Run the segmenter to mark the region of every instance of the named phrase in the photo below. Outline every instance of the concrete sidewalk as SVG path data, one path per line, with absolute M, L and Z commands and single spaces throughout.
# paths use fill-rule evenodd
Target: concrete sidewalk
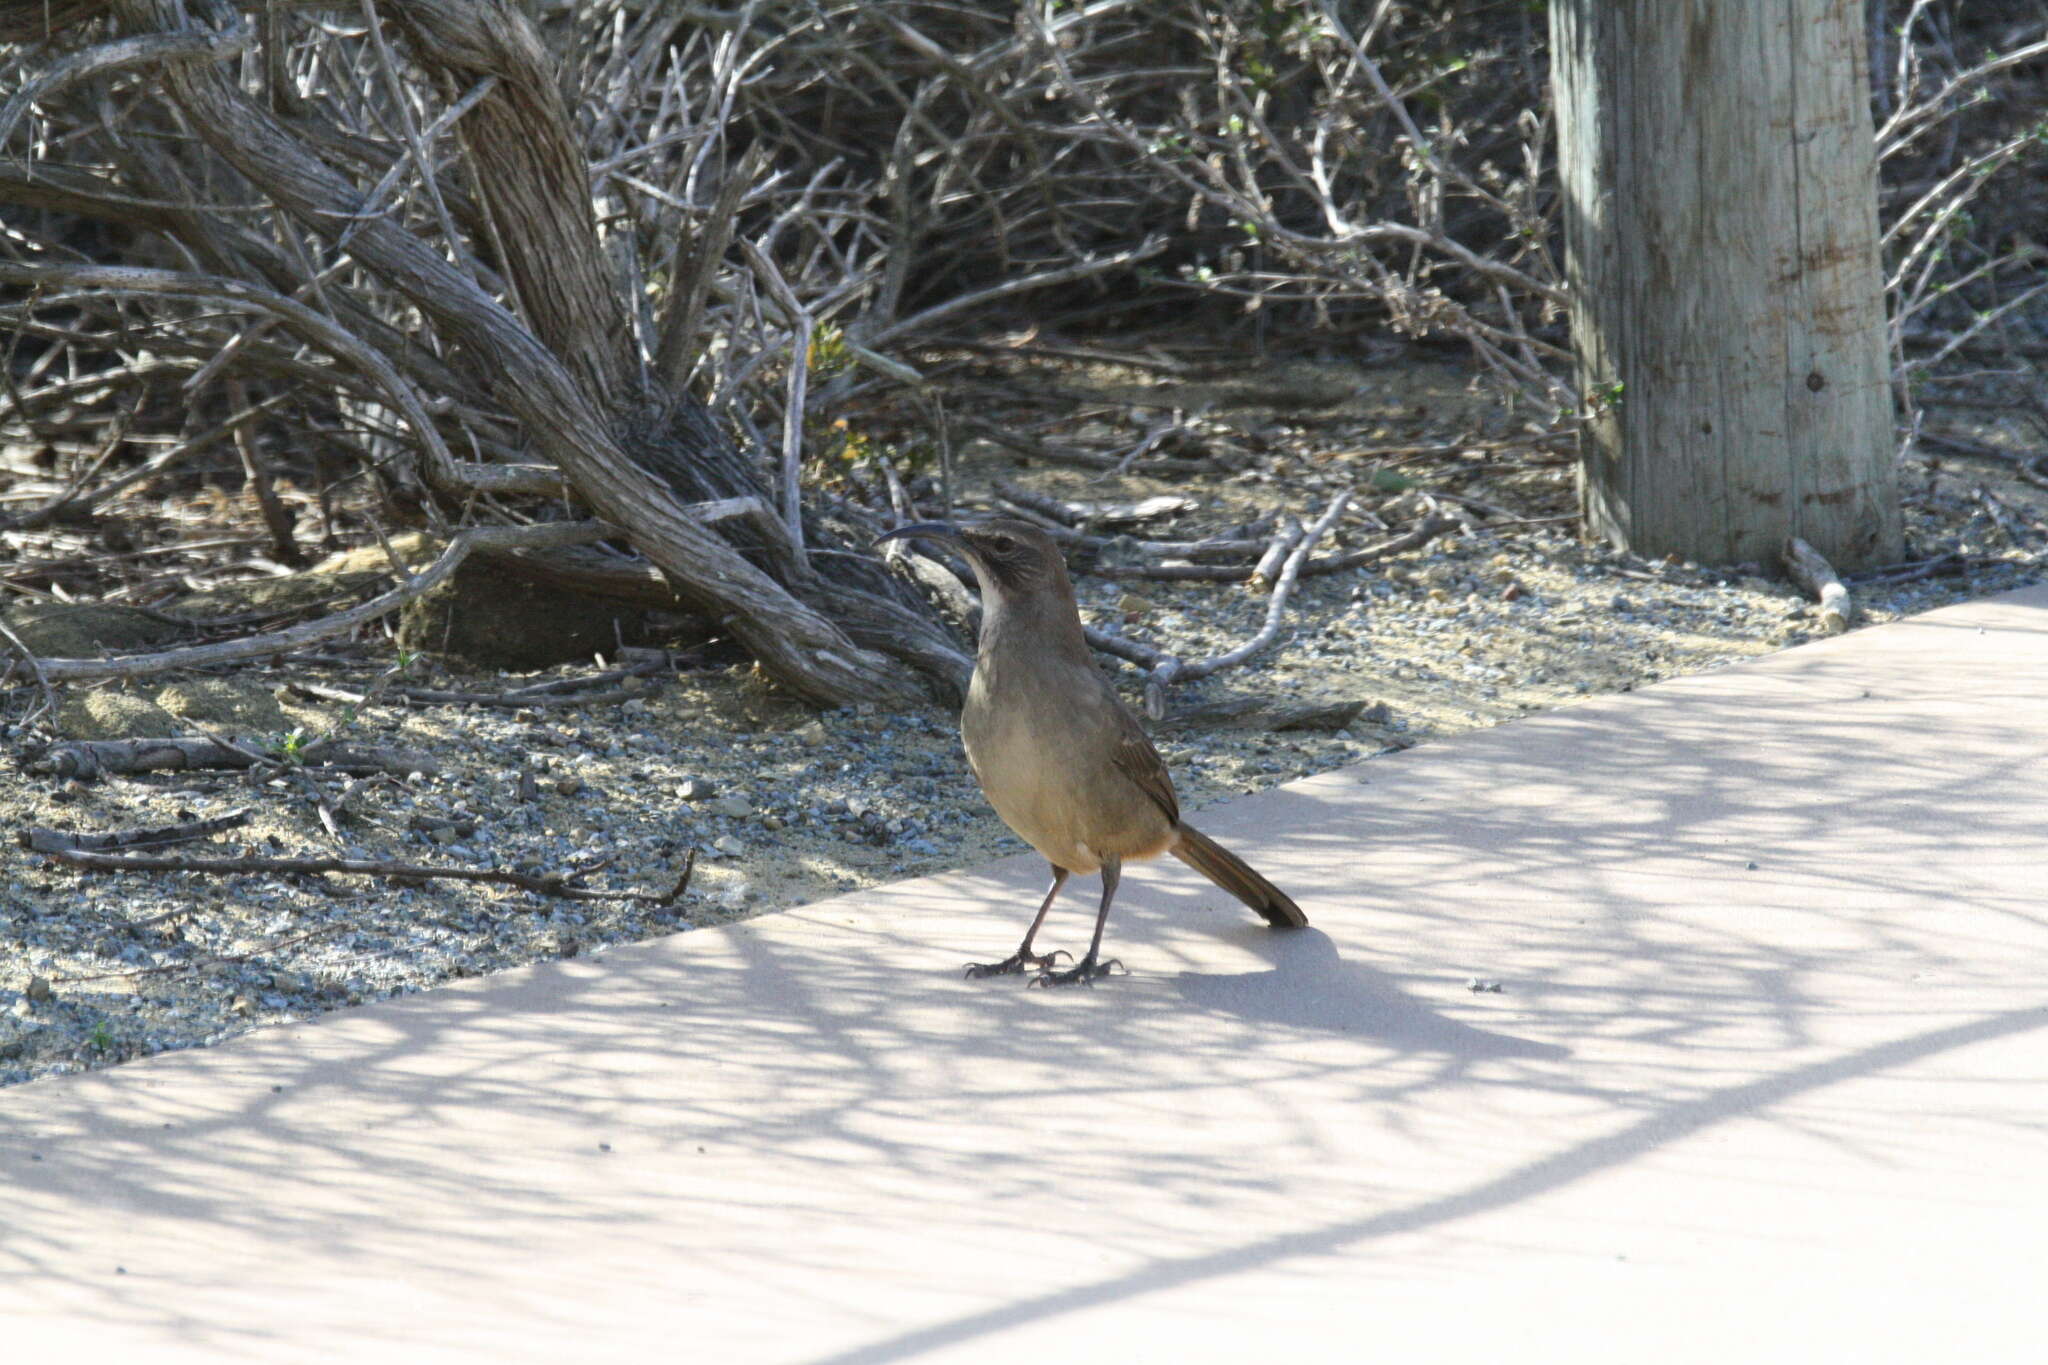
M 1133 973 L 1088 992 L 960 980 L 959 964 L 1013 948 L 1040 886 L 1025 858 L 450 988 L 192 1052 L 0 1093 L 0 1351 L 10 1360 L 932 1362 L 1234 1360 L 1914 1361 L 2039 1359 L 2048 1188 L 2048 590 L 1948 610 L 1382 759 L 1204 813 L 1201 823 L 1297 896 L 1316 928 L 1274 935 L 1174 864 L 1127 875 L 1109 943 Z M 1084 946 L 1090 884 L 1054 916 L 1041 945 Z

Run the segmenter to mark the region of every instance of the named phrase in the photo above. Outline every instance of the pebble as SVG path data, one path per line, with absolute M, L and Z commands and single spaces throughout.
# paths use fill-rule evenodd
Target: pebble
M 622 901 L 559 906 L 511 888 L 376 879 L 159 876 L 110 877 L 0 864 L 0 1085 L 218 1041 L 286 1017 L 305 1018 L 575 951 L 590 951 L 1021 849 L 980 800 L 959 748 L 956 714 L 937 706 L 893 714 L 870 706 L 810 716 L 736 668 L 650 687 L 642 716 L 616 709 L 565 722 L 559 715 L 429 707 L 378 723 L 443 760 L 446 772 L 357 785 L 342 822 L 350 857 L 515 867 L 534 876 L 591 868 L 591 886 L 666 892 L 693 847 L 707 860 L 681 902 L 665 908 Z M 1654 566 L 1543 533 L 1416 552 L 1380 569 L 1301 582 L 1277 644 L 1245 666 L 1177 691 L 1175 705 L 1252 697 L 1306 704 L 1337 697 L 1374 699 L 1341 736 L 1241 729 L 1160 729 L 1156 737 L 1187 809 L 1483 722 L 1761 653 L 1807 614 L 1783 585 Z M 0 783 L 0 816 L 15 826 L 69 819 L 79 830 L 132 827 L 252 805 L 257 818 L 224 845 L 289 856 L 337 851 L 292 785 L 271 792 L 233 775 L 183 772 L 103 784 Z M 1193 659 L 1236 647 L 1261 626 L 1266 599 L 1203 585 L 1145 584 L 1148 611 L 1130 633 Z M 1874 620 L 1958 600 L 1960 584 L 1921 583 L 1857 594 Z M 1128 613 L 1126 585 L 1081 577 L 1076 586 L 1090 623 L 1113 627 Z M 2017 570 L 1985 573 L 1982 592 L 2019 585 Z M 1938 527 L 1915 530 L 1921 552 L 1948 545 Z M 109 934 L 110 923 L 163 916 L 136 934 Z M 1134 697 L 1136 670 L 1106 669 Z M 355 670 L 307 676 L 360 685 Z

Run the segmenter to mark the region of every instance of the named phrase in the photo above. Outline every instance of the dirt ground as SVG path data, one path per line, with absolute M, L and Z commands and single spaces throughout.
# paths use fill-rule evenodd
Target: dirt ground
M 11 849 L 0 855 L 0 1078 L 13 1081 L 188 1045 L 454 978 L 800 904 L 823 895 L 1022 850 L 982 802 L 960 755 L 951 710 L 813 712 L 778 695 L 745 665 L 713 662 L 633 683 L 591 706 L 347 703 L 308 695 L 309 684 L 371 691 L 394 676 L 394 649 L 375 631 L 358 640 L 193 678 L 72 689 L 71 706 L 201 716 L 199 682 L 229 689 L 220 725 L 261 744 L 329 734 L 431 754 L 439 774 L 339 778 L 191 771 L 82 782 L 13 771 L 0 781 L 0 822 L 88 831 L 162 824 L 249 808 L 249 822 L 189 854 L 350 857 L 553 873 L 588 867 L 595 888 L 665 890 L 695 850 L 692 890 L 678 903 L 555 901 L 503 886 L 330 875 L 88 872 Z M 887 503 L 878 461 L 891 459 L 922 507 L 969 517 L 1007 509 L 998 484 L 1081 504 L 1179 494 L 1191 505 L 1128 534 L 1183 541 L 1284 515 L 1311 523 L 1342 489 L 1355 495 L 1327 550 L 1381 542 L 1431 511 L 1462 519 L 1447 535 L 1368 567 L 1302 581 L 1273 649 L 1174 694 L 1156 735 L 1187 809 L 1459 731 L 1785 648 L 1822 631 L 1812 603 L 1765 567 L 1650 563 L 1579 542 L 1570 456 L 1452 360 L 1402 352 L 1268 360 L 1029 337 L 923 358 L 945 394 L 947 451 L 914 412 L 889 402 L 850 405 L 827 462 L 841 492 Z M 2011 459 L 1926 446 L 1903 470 L 1912 557 L 1960 556 L 1961 571 L 1857 586 L 1862 627 L 2040 576 L 2048 497 Z M 1263 587 L 1107 578 L 1099 571 L 1139 563 L 1112 548 L 1075 557 L 1082 612 L 1091 624 L 1193 659 L 1232 649 L 1258 631 L 1268 611 Z M 1942 429 L 1996 453 L 2043 449 L 2020 409 L 1960 404 Z M 420 660 L 400 681 L 488 695 L 594 669 L 584 664 L 515 677 L 456 673 Z M 1008 946 L 1029 907 L 992 907 L 987 942 L 959 945 L 963 960 Z M 223 497 L 213 509 L 225 539 L 253 526 L 246 505 Z M 14 537 L 17 556 L 67 552 Z M 1135 703 L 1140 673 L 1114 666 Z M 10 735 L 19 762 L 37 737 Z M 1093 467 L 1132 454 L 1123 473 Z

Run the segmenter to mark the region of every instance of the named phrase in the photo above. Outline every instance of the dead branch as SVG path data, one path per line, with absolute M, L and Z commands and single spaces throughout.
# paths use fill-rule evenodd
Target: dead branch
M 583 901 L 629 901 L 660 906 L 671 905 L 686 891 L 694 868 L 695 848 L 691 849 L 676 885 L 665 893 L 602 890 L 576 885 L 577 880 L 599 869 L 595 867 L 534 875 L 501 869 L 446 867 L 390 861 L 331 857 L 297 858 L 236 857 L 230 858 L 191 858 L 163 855 L 121 854 L 54 848 L 36 850 L 52 860 L 94 871 L 184 872 L 220 876 L 263 874 L 286 876 L 339 875 L 383 877 L 404 881 L 455 880 L 501 884 L 547 897 Z
M 485 693 L 455 690 L 405 687 L 393 687 L 374 693 L 303 680 L 285 683 L 288 690 L 308 698 L 357 705 L 372 701 L 409 706 L 464 705 L 504 709 L 535 709 L 601 706 L 650 697 L 652 689 L 642 686 L 589 687 L 574 691 Z M 620 672 L 611 676 L 638 677 L 646 674 Z
M 1313 577 L 1363 567 L 1388 557 L 1421 547 L 1440 535 L 1457 528 L 1458 523 L 1450 517 L 1429 516 L 1409 531 L 1355 551 L 1309 559 L 1298 571 L 1298 576 Z M 1257 567 L 1243 564 L 1171 564 L 1128 566 L 1100 566 L 1089 571 L 1095 576 L 1115 580 L 1195 581 L 1200 582 L 1247 582 L 1257 577 Z M 1250 542 L 1228 542 L 1234 551 Z
M 1315 544 L 1337 524 L 1353 494 L 1348 488 L 1335 497 L 1320 518 L 1299 537 L 1274 581 L 1263 626 L 1251 639 L 1234 649 L 1188 665 L 1170 656 L 1153 667 L 1145 682 L 1145 704 L 1148 715 L 1156 721 L 1165 717 L 1167 689 L 1176 683 L 1206 677 L 1242 662 L 1269 647 L 1278 636 L 1288 599 Z
M 1838 633 L 1846 629 L 1856 612 L 1853 598 L 1827 560 L 1802 538 L 1790 537 L 1783 548 L 1782 555 L 1788 574 L 1798 586 L 1817 601 L 1822 625 L 1831 633 Z
M 21 665 L 27 668 L 39 691 L 40 699 L 37 705 L 22 722 L 24 728 L 46 713 L 54 720 L 59 708 L 57 700 L 41 661 L 4 619 L 0 617 L 0 640 L 4 640 Z M 0 675 L 0 685 L 13 675 L 16 664 L 10 663 L 6 673 Z
M 338 634 L 390 613 L 444 581 L 474 549 L 489 547 L 503 549 L 573 544 L 616 534 L 616 529 L 593 521 L 526 527 L 475 528 L 459 533 L 428 569 L 359 606 L 307 623 L 241 639 L 103 659 L 43 659 L 42 668 L 47 676 L 64 682 L 142 676 L 182 668 L 200 668 L 278 653 Z
M 149 847 L 200 839 L 247 823 L 252 813 L 244 807 L 218 816 L 195 819 L 165 826 L 94 833 L 71 832 L 35 827 L 17 833 L 17 844 L 32 851 L 48 853 L 64 851 L 104 851 L 116 849 Z
M 404 776 L 417 772 L 433 777 L 442 770 L 439 761 L 428 752 L 324 740 L 303 746 L 290 755 L 273 751 L 259 741 L 187 736 L 182 737 L 60 742 L 46 746 L 26 765 L 30 771 L 89 782 L 109 775 L 172 770 L 209 769 L 243 770 L 265 763 L 356 773 L 383 772 Z
M 992 484 L 994 491 L 1008 502 L 1052 518 L 1069 527 L 1131 525 L 1194 512 L 1200 506 L 1194 499 L 1176 495 L 1157 495 L 1134 502 L 1116 503 L 1079 503 L 1034 493 L 999 477 Z

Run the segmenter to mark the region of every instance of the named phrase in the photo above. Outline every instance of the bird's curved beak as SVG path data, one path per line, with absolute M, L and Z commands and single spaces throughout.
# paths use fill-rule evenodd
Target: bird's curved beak
M 963 536 L 960 528 L 949 522 L 928 522 L 905 525 L 879 536 L 871 544 L 871 549 L 891 540 L 919 538 L 960 542 Z

